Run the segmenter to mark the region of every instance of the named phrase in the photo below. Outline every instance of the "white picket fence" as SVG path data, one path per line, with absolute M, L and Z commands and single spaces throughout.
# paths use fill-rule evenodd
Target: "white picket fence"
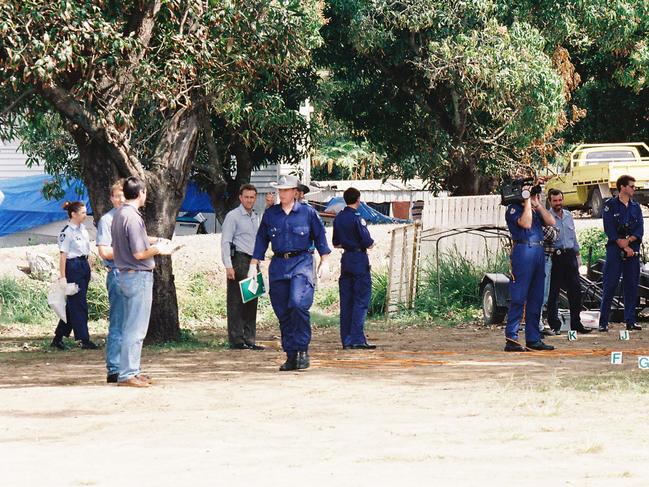
M 439 233 L 445 230 L 489 225 L 505 227 L 505 207 L 500 204 L 500 196 L 496 195 L 486 196 L 448 197 L 431 199 L 425 207 L 422 217 L 423 229 L 421 237 L 421 261 L 425 262 L 434 256 L 438 250 L 441 254 L 455 252 L 477 264 L 487 259 L 502 247 L 502 241 L 497 238 L 485 238 L 475 232 L 469 232 L 450 237 L 445 236 L 439 241 Z M 507 235 L 507 231 L 503 229 L 503 234 Z

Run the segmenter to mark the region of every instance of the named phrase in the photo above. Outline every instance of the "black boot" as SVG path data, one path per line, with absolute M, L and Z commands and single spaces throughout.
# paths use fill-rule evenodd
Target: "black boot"
M 82 340 L 81 343 L 80 348 L 86 350 L 95 350 L 99 348 L 96 344 L 89 340 Z
M 59 350 L 63 350 L 64 351 L 69 349 L 69 348 L 64 342 L 62 337 L 59 337 L 55 336 L 52 341 L 50 345 L 50 347 L 55 348 Z
M 297 356 L 294 352 L 293 354 L 287 354 L 287 359 L 285 363 L 280 366 L 279 370 L 282 371 L 290 371 L 297 370 Z
M 306 351 L 302 351 L 297 353 L 296 369 L 301 370 L 309 368 L 310 364 L 308 353 Z

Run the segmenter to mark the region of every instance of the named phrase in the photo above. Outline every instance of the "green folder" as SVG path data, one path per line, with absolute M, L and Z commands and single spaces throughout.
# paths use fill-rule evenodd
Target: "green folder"
M 249 289 L 250 284 L 252 283 L 255 278 L 250 277 L 239 281 L 239 286 L 243 303 L 246 303 L 261 296 L 265 293 L 265 288 L 263 279 L 261 271 L 256 275 L 257 289 L 254 293 Z

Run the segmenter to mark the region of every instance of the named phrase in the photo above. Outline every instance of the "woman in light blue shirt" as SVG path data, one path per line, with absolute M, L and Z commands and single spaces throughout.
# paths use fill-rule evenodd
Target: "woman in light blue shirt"
M 51 346 L 60 350 L 68 349 L 63 340 L 64 336 L 68 337 L 73 329 L 75 340 L 79 341 L 81 349 L 95 349 L 99 348 L 89 339 L 88 318 L 87 291 L 91 275 L 88 259 L 90 248 L 90 241 L 88 233 L 83 223 L 87 215 L 87 210 L 83 201 L 65 202 L 63 207 L 67 212 L 70 220 L 60 233 L 58 242 L 60 253 L 59 261 L 60 279 L 63 282 L 78 284 L 79 289 L 77 293 L 67 297 L 66 308 L 66 321 L 59 320 Z

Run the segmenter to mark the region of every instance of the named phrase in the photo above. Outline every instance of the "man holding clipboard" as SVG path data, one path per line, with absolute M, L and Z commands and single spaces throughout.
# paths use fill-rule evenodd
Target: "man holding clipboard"
M 329 272 L 327 258 L 331 251 L 327 244 L 325 228 L 315 209 L 296 200 L 299 182 L 297 176 L 281 176 L 277 184 L 270 184 L 278 190 L 280 203 L 267 209 L 262 218 L 257 235 L 253 255 L 247 276 L 256 278 L 258 271 L 258 263 L 264 259 L 268 245 L 272 244 L 273 256 L 269 268 L 270 297 L 272 306 L 279 322 L 282 339 L 282 347 L 287 356 L 286 362 L 280 367 L 280 371 L 302 370 L 309 367 L 308 347 L 311 339 L 310 310 L 314 295 L 313 254 L 310 250 L 313 243 L 321 257 L 318 273 L 320 278 Z
M 252 284 L 246 278 L 249 269 L 256 236 L 259 225 L 259 217 L 253 209 L 258 192 L 253 184 L 243 184 L 239 191 L 239 199 L 241 204 L 227 214 L 222 226 L 221 247 L 222 259 L 226 270 L 227 282 L 227 324 L 229 345 L 231 349 L 242 350 L 248 349 L 261 350 L 265 348 L 256 344 L 256 330 L 257 296 L 263 292 L 263 286 L 255 286 L 257 275 L 255 275 Z

